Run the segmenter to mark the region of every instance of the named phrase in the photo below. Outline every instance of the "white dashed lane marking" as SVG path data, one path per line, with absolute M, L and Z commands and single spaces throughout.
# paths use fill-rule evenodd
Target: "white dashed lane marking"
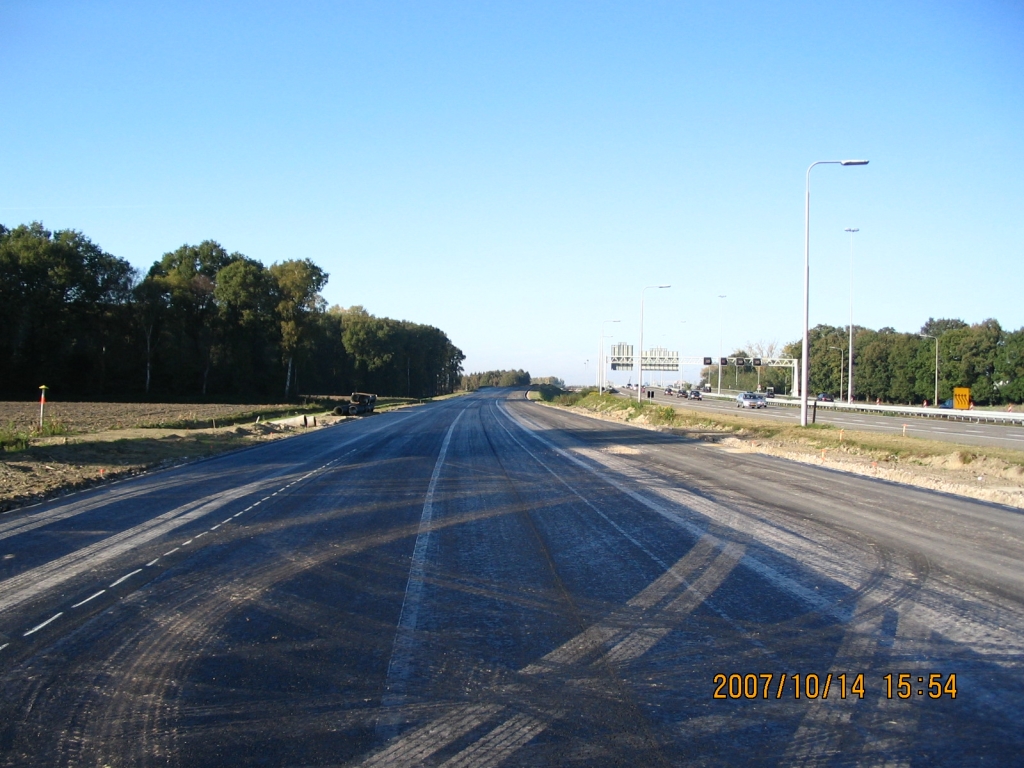
M 89 597 L 73 605 L 72 608 L 78 608 L 105 593 L 106 591 L 105 589 L 101 589 Z
M 26 637 L 33 634 L 41 629 L 45 627 L 63 615 L 63 612 L 60 612 L 52 617 L 26 632 L 22 635 Z
M 141 572 L 142 571 L 141 567 L 123 576 L 108 586 L 112 587 L 110 588 L 117 586 L 131 577 Z
M 331 461 L 295 480 L 239 512 L 227 518 L 220 523 L 210 528 L 211 531 L 215 530 L 243 514 L 300 482 L 310 477 L 344 458 L 347 454 Z M 204 531 L 168 551 L 147 563 L 147 567 L 155 565 L 161 558 L 168 556 L 180 550 L 208 533 L 210 531 Z M 37 632 L 62 616 L 64 612 L 62 611 L 24 633 L 23 637 L 27 637 Z M 143 568 L 139 568 L 126 574 L 109 585 L 109 588 L 116 587 L 138 573 L 142 573 Z M 78 608 L 106 593 L 107 589 L 101 589 L 89 597 L 71 606 L 73 608 Z M 11 643 L 0 644 L 0 652 L 8 647 Z

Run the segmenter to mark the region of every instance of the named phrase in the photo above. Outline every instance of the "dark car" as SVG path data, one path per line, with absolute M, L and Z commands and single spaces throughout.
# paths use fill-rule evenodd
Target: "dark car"
M 702 400 L 702 395 L 700 391 L 696 389 L 692 389 L 688 394 L 688 399 L 698 400 Z
M 819 393 L 816 399 L 820 402 L 834 402 L 834 397 L 827 393 Z

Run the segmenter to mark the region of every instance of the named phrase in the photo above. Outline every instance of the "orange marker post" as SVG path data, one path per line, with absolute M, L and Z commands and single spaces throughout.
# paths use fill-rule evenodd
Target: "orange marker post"
M 48 388 L 46 385 L 41 385 L 40 388 L 41 392 L 40 405 L 39 428 L 41 433 L 43 429 L 44 415 L 44 408 L 46 400 L 45 393 Z

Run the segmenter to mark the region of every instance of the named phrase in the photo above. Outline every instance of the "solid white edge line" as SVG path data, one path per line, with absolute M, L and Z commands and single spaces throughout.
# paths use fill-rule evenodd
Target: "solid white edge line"
M 63 612 L 59 612 L 59 613 L 28 631 L 23 634 L 24 638 L 34 633 L 43 628 L 54 621 L 58 618 L 63 615 Z
M 102 589 L 89 597 L 73 605 L 72 608 L 77 608 L 85 604 L 106 592 L 106 589 Z
M 141 568 L 133 571 L 121 577 L 121 578 L 109 585 L 112 588 L 118 585 L 134 575 L 139 573 L 143 570 Z

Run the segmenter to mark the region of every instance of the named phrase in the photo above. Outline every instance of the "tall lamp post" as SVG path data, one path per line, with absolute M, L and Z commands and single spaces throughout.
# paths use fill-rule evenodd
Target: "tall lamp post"
M 679 379 L 679 383 L 682 384 L 684 380 L 681 360 L 680 358 L 679 370 L 678 368 Z M 679 350 L 680 356 L 684 345 L 680 344 Z M 680 321 L 680 324 L 685 325 L 687 321 L 683 320 L 684 321 Z
M 653 285 L 644 287 L 641 294 L 640 332 L 640 346 L 638 352 L 638 402 L 642 402 L 643 378 L 642 358 L 643 350 L 644 307 L 644 295 L 646 290 L 652 288 L 663 289 L 672 287 L 669 285 Z
M 833 350 L 840 351 L 841 355 L 841 370 L 840 368 L 841 378 L 839 391 L 840 393 L 840 400 L 842 396 L 841 394 L 843 389 L 843 372 L 845 360 L 845 351 L 841 347 L 829 346 L 829 349 Z
M 801 366 L 800 409 L 800 426 L 807 426 L 808 416 L 807 396 L 809 384 L 809 239 L 810 192 L 809 187 L 810 173 L 814 166 L 821 164 L 839 164 L 845 166 L 867 165 L 869 161 L 865 160 L 840 160 L 836 161 L 816 161 L 809 166 L 806 173 L 805 192 L 805 252 L 804 275 L 804 312 Z
M 845 231 L 850 234 L 850 322 L 849 326 L 848 363 L 848 387 L 847 402 L 852 405 L 853 401 L 853 385 L 854 371 L 853 367 L 854 347 L 853 301 L 854 289 L 854 261 L 853 234 L 859 232 L 859 228 L 846 228 Z
M 599 378 L 598 376 L 599 386 L 599 394 L 603 394 L 603 386 L 605 379 L 605 360 L 604 351 L 605 325 L 610 322 L 619 324 L 620 320 L 606 320 L 602 322 L 601 330 L 600 347 Z
M 723 330 L 724 324 L 724 301 L 720 306 L 720 351 L 718 369 L 718 383 L 717 394 L 721 395 L 722 363 L 721 363 L 723 352 L 723 342 L 724 334 Z M 718 295 L 718 299 L 726 299 L 727 295 Z
M 939 366 L 939 340 L 937 336 L 926 334 L 919 334 L 919 336 L 933 339 L 935 342 L 935 375 L 934 396 L 933 407 L 937 407 L 938 403 Z

